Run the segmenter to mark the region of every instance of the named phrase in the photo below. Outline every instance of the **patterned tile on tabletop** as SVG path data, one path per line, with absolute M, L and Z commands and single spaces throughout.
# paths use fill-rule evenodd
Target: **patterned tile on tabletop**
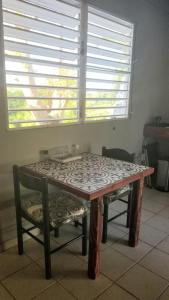
M 146 171 L 147 167 L 134 164 L 97 155 L 93 154 L 86 153 L 82 155 L 82 159 L 70 162 L 64 164 L 51 160 L 46 160 L 31 164 L 26 166 L 26 168 L 36 173 L 47 176 L 50 179 L 55 180 L 79 189 L 87 193 L 94 192 L 110 184 L 112 184 L 126 177 L 131 176 L 139 172 Z

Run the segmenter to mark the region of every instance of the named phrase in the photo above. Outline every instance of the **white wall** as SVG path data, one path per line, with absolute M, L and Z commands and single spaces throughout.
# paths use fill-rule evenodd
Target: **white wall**
M 7 240 L 15 237 L 14 226 L 14 215 L 13 202 L 9 201 L 13 197 L 11 167 L 15 163 L 22 163 L 38 159 L 38 151 L 42 148 L 66 144 L 79 143 L 84 149 L 88 149 L 91 145 L 92 150 L 99 152 L 102 145 L 119 147 L 123 147 L 131 151 L 139 151 L 142 143 L 142 134 L 144 125 L 152 116 L 161 115 L 167 117 L 168 99 L 168 74 L 169 56 L 167 40 L 169 35 L 168 16 L 165 10 L 167 6 L 162 10 L 155 7 L 150 3 L 144 0 L 137 1 L 133 0 L 89 0 L 90 4 L 94 5 L 103 9 L 109 11 L 113 14 L 133 22 L 136 24 L 135 58 L 133 82 L 132 97 L 133 114 L 131 120 L 116 121 L 87 125 L 70 126 L 16 131 L 6 131 L 4 122 L 5 108 L 3 102 L 4 98 L 0 103 L 0 225 L 3 229 L 0 228 L 0 239 Z M 0 82 L 2 92 L 2 79 Z

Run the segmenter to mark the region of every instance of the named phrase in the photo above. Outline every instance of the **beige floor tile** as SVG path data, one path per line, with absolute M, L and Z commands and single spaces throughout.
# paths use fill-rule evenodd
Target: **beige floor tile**
M 114 284 L 113 286 L 109 288 L 102 294 L 96 299 L 101 300 L 135 300 L 136 298 L 122 289 L 118 286 Z
M 122 237 L 126 235 L 126 231 L 128 231 L 128 230 L 127 228 L 123 230 L 125 231 L 120 230 L 122 226 L 120 224 L 120 228 L 117 228 L 119 227 L 115 224 L 117 223 L 113 223 L 116 221 L 108 223 L 108 235 L 107 242 L 108 244 L 112 244 L 116 242 L 117 240 L 122 238 Z M 118 217 L 117 221 L 119 219 Z
M 127 242 L 128 238 L 128 228 L 126 228 L 126 214 L 120 217 L 108 224 L 108 242 L 105 244 L 101 244 L 101 257 L 102 261 L 101 268 L 101 275 L 96 281 L 89 280 L 87 276 L 87 265 L 88 257 L 81 257 L 81 239 L 77 240 L 66 248 L 52 255 L 52 271 L 53 279 L 49 281 L 45 280 L 43 266 L 44 262 L 43 251 L 43 247 L 35 241 L 31 240 L 24 243 L 25 255 L 21 256 L 17 255 L 17 248 L 12 248 L 4 253 L 0 254 L 0 280 L 3 280 L 0 286 L 0 300 L 9 300 L 13 299 L 22 300 L 71 300 L 76 299 L 81 300 L 92 299 L 106 300 L 110 299 L 115 300 L 132 300 L 136 299 L 145 300 L 169 300 L 169 267 L 169 201 L 168 194 L 145 188 L 141 221 L 140 244 L 135 248 L 129 247 Z M 81 231 L 80 227 L 76 228 L 70 225 L 61 227 L 59 238 L 55 239 L 52 233 L 52 247 L 57 243 L 61 244 L 78 235 Z M 126 204 L 117 201 L 109 208 L 109 215 L 113 216 L 126 208 Z M 112 283 L 120 277 L 117 284 Z M 139 260 L 139 265 L 133 264 Z M 152 245 L 157 247 L 151 250 Z M 31 261 L 36 259 L 36 264 Z
M 79 269 L 79 274 L 81 271 L 83 275 L 84 271 L 84 268 L 87 275 L 87 262 L 78 258 L 77 256 L 72 255 L 70 251 L 66 249 L 64 249 L 57 252 L 51 256 L 52 276 L 54 278 L 57 280 L 69 275 L 71 272 L 72 276 L 75 271 L 76 274 L 76 267 L 80 268 Z M 44 268 L 44 260 L 43 258 L 39 260 L 37 260 L 37 262 L 40 266 Z
M 76 227 L 71 225 L 64 225 L 60 230 L 60 234 L 59 238 L 56 239 L 57 243 L 62 244 L 70 240 L 80 234 L 81 234 L 81 228 L 80 226 Z M 82 238 L 78 239 L 69 244 L 65 249 L 68 249 L 73 255 L 77 255 L 80 258 L 84 260 L 87 260 L 87 255 L 86 257 L 82 256 Z
M 110 223 L 114 228 L 116 228 L 121 231 L 127 234 L 129 231 L 129 230 L 126 226 L 127 215 L 125 214 L 121 216 L 114 220 Z
M 87 270 L 86 268 L 87 264 L 84 264 L 81 260 L 81 264 L 76 264 L 74 261 L 74 266 L 70 272 L 68 273 L 67 271 L 66 277 L 65 277 L 60 280 L 59 281 L 64 288 L 74 295 L 75 298 L 79 300 L 92 300 L 94 299 L 110 286 L 112 285 L 112 281 L 111 281 L 103 275 L 101 273 L 100 276 L 96 280 L 88 279 Z
M 167 236 L 163 241 L 156 246 L 156 248 L 169 254 L 169 236 Z
M 121 212 L 127 209 L 127 204 L 123 202 L 119 201 L 116 201 L 109 205 L 109 208 L 112 210 L 114 210 L 118 212 Z
M 48 288 L 43 292 L 31 300 L 71 300 L 75 299 L 72 295 L 65 290 L 59 283 L 57 283 Z
M 75 241 L 66 247 L 66 249 L 70 251 L 72 255 L 76 255 L 78 258 L 83 260 L 87 262 L 88 260 L 88 252 L 86 256 L 82 256 L 82 251 L 81 240 L 77 240 Z M 110 244 L 109 239 L 106 244 L 101 243 L 100 246 L 101 252 L 105 251 L 108 248 L 106 247 L 110 247 L 111 243 Z M 124 235 L 123 233 L 122 235 Z
M 157 249 L 154 249 L 149 253 L 141 260 L 139 264 L 147 268 L 153 272 L 159 275 L 168 280 L 169 280 L 169 255 Z
M 169 219 L 169 207 L 166 207 L 158 213 L 160 216 L 164 217 Z M 169 203 L 169 200 L 168 201 Z
M 136 265 L 126 273 L 118 282 L 119 285 L 127 290 L 133 294 L 141 300 L 155 300 L 163 291 L 167 286 L 168 282 L 160 277 L 156 275 L 142 267 L 138 265 Z
M 167 288 L 167 290 L 157 299 L 160 300 L 168 300 L 169 298 L 169 288 Z
M 15 272 L 30 264 L 32 261 L 30 258 L 25 255 L 18 255 L 16 246 L 15 248 L 10 248 L 10 249 L 0 254 L 0 280 L 4 279 L 5 278 Z
M 2 281 L 3 284 L 17 300 L 26 300 L 31 299 L 38 294 L 55 282 L 54 280 L 46 280 L 45 277 L 44 270 L 39 267 L 36 263 L 32 263 L 32 264 L 17 272 L 10 276 L 6 279 Z
M 153 199 L 155 199 L 155 201 L 162 204 L 166 206 L 166 207 L 169 206 L 169 202 L 168 193 L 167 191 L 166 193 L 155 190 L 155 194 L 156 193 Z
M 81 228 L 80 226 L 76 227 L 71 225 L 65 225 L 60 228 L 59 237 L 57 238 L 53 237 L 53 240 L 59 244 L 63 244 L 63 243 L 67 242 L 73 238 L 79 235 L 80 233 L 81 235 Z M 79 241 L 80 243 L 80 240 Z
M 109 205 L 108 214 L 109 218 L 112 217 L 113 217 L 119 213 L 119 211 L 114 208 L 114 203 L 116 202 L 113 203 Z
M 157 202 L 158 200 L 159 204 L 161 201 L 163 204 L 163 200 L 168 199 L 168 194 L 167 192 L 163 192 L 156 189 L 152 189 L 145 187 L 144 190 L 144 199 L 152 199 L 152 201 L 155 197 Z M 166 205 L 168 202 L 169 201 L 166 201 Z
M 144 188 L 144 194 L 143 201 L 154 201 L 160 203 L 164 205 L 168 205 L 168 193 L 166 193 L 159 191 L 155 189 L 151 189 L 151 190 L 146 188 L 145 190 Z
M 128 271 L 126 270 L 134 264 L 134 263 L 132 260 L 127 257 L 116 251 L 112 248 L 111 247 L 102 252 L 101 259 L 102 263 L 101 264 L 101 272 L 112 280 L 114 281 L 126 271 Z
M 0 299 L 3 300 L 10 300 L 14 299 L 5 289 L 0 283 Z
M 121 229 L 123 229 L 123 231 L 127 232 L 126 224 L 127 216 L 125 213 L 124 215 L 123 215 L 120 217 L 114 220 L 113 222 L 118 223 L 118 224 L 123 226 L 122 227 Z M 154 214 L 155 213 L 145 209 L 142 209 L 142 212 L 141 221 L 144 222 L 151 218 Z M 120 210 L 119 208 L 119 212 L 120 212 L 125 209 L 126 209 L 126 204 L 122 204 L 122 208 L 124 208 Z M 165 206 L 160 205 L 160 209 L 164 207 Z M 117 210 L 117 207 L 116 208 Z
M 135 247 L 130 247 L 128 244 L 128 235 L 126 235 L 126 236 L 117 241 L 116 243 L 112 245 L 112 248 L 120 252 L 120 253 L 125 255 L 131 259 L 136 262 L 137 261 L 142 257 L 146 255 L 146 253 L 150 251 L 152 248 L 151 246 L 141 241 L 139 241 L 139 244 Z
M 157 201 L 154 200 L 156 199 L 152 199 L 148 201 L 143 201 L 143 206 L 142 204 L 143 209 L 147 210 L 153 213 L 157 213 L 161 210 L 164 209 L 165 205 L 166 207 L 166 204 L 160 203 Z
M 32 239 L 29 240 L 24 243 L 24 252 L 30 257 L 34 260 L 36 260 L 44 255 L 44 253 L 43 249 L 44 249 L 42 245 Z
M 25 254 L 31 258 L 32 259 L 36 261 L 38 259 L 42 257 L 44 257 L 44 249 L 43 245 L 40 244 L 36 241 L 32 239 L 30 239 L 24 243 L 24 250 Z M 53 233 L 52 232 L 51 237 L 50 244 L 51 250 L 55 248 L 60 244 L 56 243 L 56 238 L 53 237 Z M 39 235 L 38 238 L 43 241 L 43 236 L 41 235 Z
M 167 237 L 168 234 L 164 232 L 158 230 L 150 226 L 149 226 L 145 223 L 141 225 L 140 234 L 140 239 L 145 242 L 153 246 L 155 246 L 166 237 Z
M 167 219 L 159 215 L 156 215 L 154 216 L 146 222 L 147 225 L 152 226 L 152 227 L 164 232 L 169 233 L 169 219 Z
M 154 216 L 154 213 L 144 209 L 142 209 L 141 214 L 141 222 L 143 223 L 147 221 L 153 216 Z
M 79 240 L 76 240 L 65 248 L 68 249 L 71 253 L 72 255 L 76 255 L 77 257 L 86 261 L 87 261 L 88 257 L 88 255 L 84 256 L 82 256 L 82 244 L 81 239 L 77 239 Z
M 169 207 L 169 199 L 167 194 L 166 197 L 167 198 L 158 198 L 157 201 L 161 204 L 165 205 L 165 208 L 164 209 Z
M 121 216 L 116 218 L 116 219 L 108 223 L 108 228 L 109 240 L 112 240 L 113 244 L 117 238 L 121 238 L 123 233 L 120 233 L 120 231 L 127 233 L 128 232 L 128 228 L 126 228 L 127 214 L 125 214 Z M 116 216 L 117 216 L 118 213 L 119 215 L 119 211 L 117 211 L 113 209 L 111 209 L 111 204 L 109 207 L 109 218 Z M 124 210 L 124 209 L 123 205 L 127 206 L 125 205 L 127 204 L 121 203 L 118 201 L 123 208 L 122 210 Z M 112 207 L 114 205 L 113 203 Z M 115 232 L 110 232 L 113 231 Z M 125 208 L 126 210 L 126 207 Z
M 143 199 L 145 200 L 154 199 L 154 197 L 158 196 L 156 197 L 161 197 L 161 196 L 163 193 L 155 189 L 151 189 L 147 187 L 144 188 L 144 192 Z

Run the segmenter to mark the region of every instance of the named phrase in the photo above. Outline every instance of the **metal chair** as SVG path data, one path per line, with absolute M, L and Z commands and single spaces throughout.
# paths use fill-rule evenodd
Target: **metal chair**
M 130 223 L 130 215 L 131 201 L 132 185 L 127 185 L 120 189 L 111 193 L 106 194 L 104 197 L 104 207 L 103 224 L 103 228 L 102 243 L 106 243 L 107 241 L 107 235 L 108 223 L 114 220 L 120 216 L 126 213 L 127 213 L 127 221 L 126 226 L 129 227 Z M 125 150 L 116 148 L 110 149 L 105 148 L 107 147 L 102 147 L 102 154 L 103 156 L 111 158 L 125 161 L 129 162 L 133 162 L 134 160 L 134 154 L 130 154 Z M 123 211 L 114 216 L 109 219 L 108 220 L 108 215 L 109 205 L 116 201 L 118 201 L 117 200 L 127 204 L 126 210 Z M 126 196 L 128 196 L 128 200 L 127 201 L 122 198 Z
M 21 256 L 23 253 L 23 234 L 26 233 L 44 246 L 45 266 L 45 271 L 46 279 L 51 279 L 51 254 L 61 249 L 78 238 L 82 237 L 82 254 L 84 257 L 87 253 L 87 220 L 88 206 L 80 199 L 64 190 L 58 189 L 50 194 L 48 192 L 48 183 L 46 177 L 40 178 L 31 175 L 25 172 L 22 167 L 15 166 L 13 168 L 14 188 L 16 211 L 17 230 L 18 248 L 18 252 Z M 50 231 L 54 230 L 55 232 L 63 225 L 80 218 L 82 218 L 82 233 L 76 237 L 53 250 L 50 247 Z M 34 228 L 39 228 L 43 234 L 44 240 L 41 240 L 31 232 Z M 22 226 L 22 218 L 30 222 L 33 226 L 27 229 Z M 34 192 L 32 194 L 24 195 L 20 187 L 22 186 Z

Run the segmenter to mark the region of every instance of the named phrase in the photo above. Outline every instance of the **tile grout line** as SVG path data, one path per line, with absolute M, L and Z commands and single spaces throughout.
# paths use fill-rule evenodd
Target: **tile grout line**
M 17 300 L 14 295 L 10 292 L 2 282 L 0 282 L 0 283 L 5 290 L 7 291 L 10 296 L 12 296 L 13 299 Z
M 160 298 L 167 290 L 169 286 L 167 286 L 156 299 L 156 300 L 160 300 Z
M 154 274 L 155 275 L 168 282 L 169 285 L 169 278 L 167 279 L 158 273 L 157 273 L 154 271 L 153 271 L 146 266 L 144 266 L 138 263 L 139 266 Z
M 61 285 L 60 282 L 54 279 L 52 279 L 56 281 L 55 282 L 46 288 L 35 296 L 32 296 L 34 297 L 29 300 L 36 300 L 36 297 L 42 295 L 42 294 L 53 286 L 57 284 L 58 284 L 71 296 L 75 299 L 78 300 L 78 298 L 77 298 L 73 295 L 66 289 L 65 290 L 64 286 Z
M 158 245 L 168 237 L 169 235 L 166 236 L 166 237 L 159 242 L 154 246 L 150 245 L 152 246 L 152 250 L 151 248 L 145 255 L 145 256 L 141 257 L 140 260 L 137 261 L 135 265 L 131 266 L 131 268 L 130 268 L 115 281 L 116 284 L 122 288 L 118 283 L 117 281 L 122 277 L 129 271 L 130 271 L 130 269 L 137 265 L 142 266 L 140 267 L 144 268 L 153 274 L 160 277 L 162 279 L 168 282 L 167 286 L 164 289 L 160 294 L 157 299 L 158 300 L 161 295 L 168 289 L 169 285 L 169 279 L 167 279 L 163 277 L 159 274 L 154 272 L 154 271 L 151 270 L 146 267 L 139 264 L 143 258 L 151 252 L 151 250 L 152 252 L 154 248 L 155 250 L 157 245 Z M 127 288 L 126 291 L 128 292 Z M 160 251 L 158 248 L 157 249 Z
M 118 282 L 115 283 L 115 284 L 122 289 L 131 295 L 135 297 L 134 298 L 138 299 L 139 300 L 141 299 L 139 298 L 131 292 L 126 289 L 118 284 Z
M 31 265 L 34 261 L 31 261 L 30 263 L 26 265 L 11 273 L 5 277 L 0 280 L 0 284 L 1 283 L 5 280 L 9 278 L 9 277 L 22 270 Z M 25 255 L 27 256 L 28 255 L 24 254 Z
M 164 287 L 164 290 L 159 294 L 155 300 L 157 300 L 164 294 L 167 289 L 168 289 L 169 285 L 167 285 L 165 289 Z
M 157 275 L 168 282 L 169 280 L 156 273 L 141 265 L 140 264 L 140 263 L 144 258 L 146 256 L 152 251 L 156 249 L 163 253 L 168 254 L 168 253 L 162 250 L 157 248 L 157 246 L 165 240 L 169 235 L 166 231 L 167 236 L 156 244 L 157 245 L 152 245 L 148 243 L 143 241 L 143 242 L 148 245 L 152 248 L 144 255 L 139 259 L 137 261 L 133 261 L 133 264 L 124 272 L 114 281 L 103 273 L 101 272 L 103 276 L 108 278 L 112 283 L 112 285 L 107 288 L 94 298 L 92 299 L 96 299 L 99 297 L 103 294 L 115 284 L 125 291 L 126 291 L 137 299 L 139 299 L 134 295 L 126 289 L 120 286 L 117 282 L 120 278 L 124 276 L 126 273 L 130 271 L 130 269 L 137 265 L 138 265 L 144 268 L 154 274 Z M 40 268 L 38 269 L 43 269 L 37 262 L 38 259 L 43 258 L 41 257 L 37 258 L 36 260 L 27 254 L 23 254 L 31 260 L 30 263 L 16 271 L 11 273 L 11 274 L 2 279 L 1 280 L 0 282 L 2 286 L 14 299 L 16 299 L 4 285 L 2 281 L 6 280 L 7 278 L 20 271 L 28 267 L 33 263 L 34 263 Z M 55 281 L 38 294 L 32 298 L 31 297 L 32 300 L 36 298 L 36 296 L 40 295 L 41 294 L 52 286 L 57 283 L 67 292 L 76 299 L 78 299 L 73 295 L 57 280 L 53 279 Z M 155 214 L 154 212 L 153 215 L 144 222 L 141 224 L 145 224 L 158 231 L 165 232 L 163 231 L 158 229 L 146 223 L 156 215 L 158 215 L 165 219 L 167 219 L 167 218 L 160 215 L 159 214 L 160 211 L 164 210 L 165 207 Z M 168 289 L 168 284 L 160 294 L 157 299 L 159 299 L 164 292 Z M 121 254 L 121 255 L 130 259 L 128 256 L 113 248 L 114 252 L 115 251 Z M 77 255 L 72 252 L 67 248 L 68 251 L 75 257 L 81 260 L 82 261 Z M 124 236 L 128 234 L 120 229 L 118 229 L 124 233 Z M 117 243 L 120 238 L 118 239 L 117 239 L 115 243 Z M 112 248 L 112 247 L 114 243 L 111 246 L 111 244 L 108 246 Z M 144 209 L 145 210 L 151 212 L 150 210 Z M 87 261 L 83 260 L 84 264 L 85 263 Z M 169 207 L 168 204 L 166 207 Z
M 104 290 L 98 295 L 91 300 L 96 300 L 97 299 L 102 295 L 108 291 L 114 284 L 114 282 L 112 282 L 111 286 L 108 287 Z
M 18 270 L 15 272 L 14 272 L 8 276 L 4 279 L 2 280 L 5 280 L 12 276 L 18 272 L 19 272 L 25 269 L 35 263 L 38 268 L 43 271 L 44 271 L 43 268 L 39 267 L 41 266 L 39 265 L 34 261 L 31 262 L 31 263 Z M 4 285 L 3 281 L 0 281 L 0 283 L 4 288 L 5 286 L 5 288 L 8 292 L 9 294 L 10 292 L 10 296 L 11 294 L 13 298 L 17 300 L 17 298 L 9 291 L 8 290 L 6 286 Z M 42 290 L 44 291 L 41 291 L 42 293 L 47 289 L 56 283 L 56 279 L 55 281 L 53 278 L 50 279 L 54 280 L 54 282 L 50 284 L 48 284 L 50 285 Z M 38 295 L 34 296 L 34 299 L 36 296 Z M 33 299 L 32 297 L 30 300 Z M 44 278 L 45 280 L 45 277 Z
M 155 245 L 151 245 L 143 241 L 145 243 L 150 246 L 151 246 L 151 249 L 136 262 L 130 267 L 114 281 L 114 284 L 116 284 L 122 288 L 118 283 L 119 279 L 125 275 L 126 273 L 130 271 L 130 269 L 137 265 L 138 265 L 144 268 L 143 266 L 139 264 L 142 259 L 152 251 L 154 250 L 152 249 L 156 249 L 157 246 L 169 236 L 166 232 L 167 236 L 165 237 Z M 161 276 L 161 275 L 154 272 L 145 267 L 145 269 L 157 276 L 158 276 L 164 280 L 166 280 L 168 283 L 168 284 L 164 289 L 162 292 L 158 297 L 159 298 L 162 294 L 163 293 L 164 293 L 167 288 L 169 287 L 169 280 Z M 159 212 L 157 213 L 153 213 L 155 214 L 147 220 L 144 222 L 142 222 L 142 224 L 145 223 L 153 217 L 154 217 L 154 215 L 158 215 L 159 213 Z M 123 254 L 119 251 L 113 248 L 113 250 L 114 250 L 124 256 L 127 257 L 129 257 L 124 254 Z M 153 229 L 160 231 L 161 230 L 157 230 L 159 229 L 153 227 Z M 107 275 L 106 277 L 110 279 Z M 125 291 L 129 292 L 128 290 Z M 164 209 L 163 207 L 162 211 Z M 147 226 L 149 226 L 148 224 Z M 151 225 L 150 227 L 152 227 Z M 105 274 L 104 275 L 105 277 Z M 134 296 L 135 298 L 135 295 Z
M 162 291 L 158 297 L 160 297 L 164 291 L 168 289 L 169 285 L 169 280 L 166 279 L 159 275 L 160 274 L 155 273 L 152 271 L 143 266 L 138 264 L 137 262 L 133 267 L 135 267 L 137 265 L 148 271 L 153 274 L 159 277 L 167 282 L 167 284 Z M 116 281 L 115 282 L 120 288 L 124 288 Z M 122 278 L 128 271 L 126 273 L 121 276 L 120 277 L 118 280 Z M 141 300 L 142 299 L 138 298 L 134 295 L 137 299 Z M 127 289 L 126 287 L 126 291 L 129 292 Z M 158 299 L 157 297 L 156 299 Z
M 112 282 L 114 283 L 104 291 L 100 293 L 102 294 L 99 295 L 95 298 L 92 300 L 96 300 L 97 299 L 105 293 L 107 292 L 105 291 L 107 291 L 111 288 L 116 285 L 121 289 L 129 294 L 135 298 L 135 299 L 139 300 L 141 300 L 129 291 L 122 287 L 118 284 L 116 282 Z

